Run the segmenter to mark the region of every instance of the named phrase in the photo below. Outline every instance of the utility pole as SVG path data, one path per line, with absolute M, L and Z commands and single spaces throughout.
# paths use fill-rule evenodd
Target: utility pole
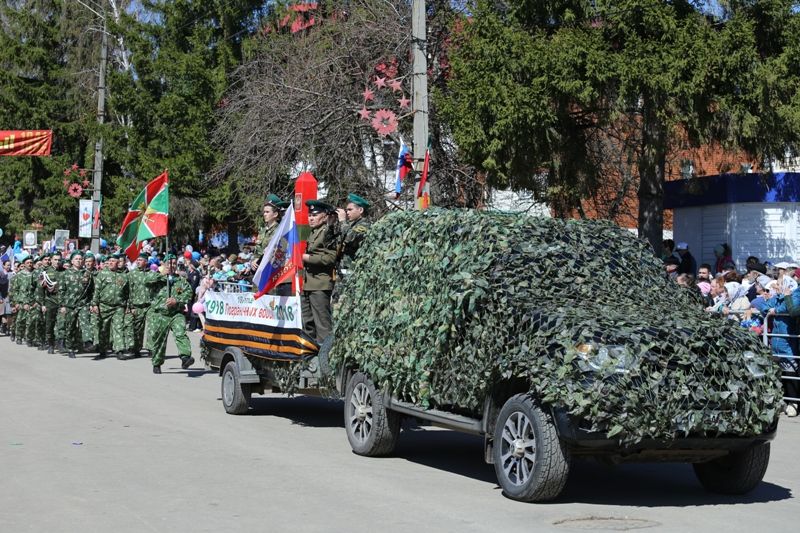
M 428 143 L 428 121 L 429 115 L 427 77 L 427 46 L 426 9 L 425 0 L 412 0 L 412 41 L 413 59 L 412 96 L 413 126 L 413 157 L 416 167 L 421 170 Z M 423 191 L 419 192 L 421 172 L 417 174 L 414 192 L 415 204 L 418 210 L 427 207 L 421 200 L 429 197 L 429 184 L 425 184 Z
M 108 37 L 105 10 L 103 10 L 103 25 L 98 87 L 97 121 L 99 125 L 103 126 L 105 115 L 106 77 L 108 46 Z M 98 216 L 102 196 L 101 192 L 103 172 L 103 142 L 102 131 L 96 142 L 94 159 L 92 204 L 94 217 Z M 96 254 L 100 251 L 100 224 L 92 222 L 92 228 L 91 251 Z

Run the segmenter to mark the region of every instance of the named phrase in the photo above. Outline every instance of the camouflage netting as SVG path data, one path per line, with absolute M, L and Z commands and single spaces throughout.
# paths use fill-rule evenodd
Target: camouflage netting
M 646 438 L 673 438 L 684 435 L 745 435 L 762 433 L 775 422 L 781 402 L 779 372 L 757 337 L 732 322 L 707 315 L 691 297 L 663 277 L 661 263 L 639 239 L 609 223 L 549 219 L 463 211 L 432 210 L 391 214 L 374 225 L 364 244 L 335 313 L 335 341 L 330 360 L 334 367 L 351 360 L 399 397 L 425 407 L 453 407 L 479 414 L 491 385 L 503 379 L 523 378 L 537 397 L 554 406 L 564 407 L 594 430 L 630 441 Z M 627 373 L 617 372 L 611 363 L 589 371 L 577 347 L 586 343 L 624 346 L 625 357 L 636 361 Z

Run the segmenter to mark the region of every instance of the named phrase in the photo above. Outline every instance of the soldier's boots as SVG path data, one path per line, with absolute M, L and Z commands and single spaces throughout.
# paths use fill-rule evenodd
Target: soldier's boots
M 161 374 L 161 366 L 159 365 L 157 366 L 153 366 L 153 371 L 152 369 L 153 374 Z
M 83 348 L 84 352 L 91 352 L 95 351 L 96 348 L 94 344 L 90 341 L 86 341 L 85 343 L 84 341 Z
M 70 350 L 69 352 L 68 350 L 68 357 L 72 359 L 75 359 L 76 357 L 76 353 L 74 350 Z
M 55 352 L 54 346 L 53 345 L 49 345 L 47 348 L 47 353 L 50 354 L 54 354 Z
M 137 357 L 137 355 L 136 355 L 130 351 L 122 352 L 123 351 L 119 351 L 115 353 L 118 360 L 128 360 L 133 359 Z
M 192 366 L 195 362 L 195 359 L 191 356 L 182 356 L 181 359 L 181 365 L 182 369 L 187 369 Z
M 95 360 L 99 360 L 104 359 L 107 357 L 107 353 L 104 349 L 104 351 L 100 351 L 93 359 Z
M 19 338 L 16 341 L 16 342 L 18 345 L 22 345 L 23 343 L 23 339 Z

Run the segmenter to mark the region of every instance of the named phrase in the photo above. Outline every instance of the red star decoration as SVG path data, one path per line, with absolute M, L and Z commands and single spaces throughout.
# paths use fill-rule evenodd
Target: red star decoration
M 398 79 L 394 79 L 389 82 L 389 85 L 393 91 L 398 92 L 402 90 L 402 82 Z
M 410 100 L 403 95 L 398 101 L 399 105 L 401 109 L 408 109 L 410 106 Z
M 76 163 L 73 163 L 73 165 L 71 167 L 72 170 L 78 170 L 79 167 L 78 166 Z
M 86 169 L 81 169 L 79 172 L 79 176 L 82 177 L 84 177 L 86 174 Z
M 384 77 L 376 77 L 375 81 L 375 85 L 379 88 L 383 88 L 386 87 L 386 78 Z
M 395 132 L 398 125 L 395 113 L 387 109 L 381 109 L 376 112 L 374 117 L 372 120 L 372 126 L 380 136 L 385 136 Z
M 65 176 L 69 176 L 71 174 L 71 170 L 69 168 L 64 170 L 64 174 Z
M 359 114 L 361 119 L 365 120 L 369 120 L 370 119 L 371 111 L 370 111 L 364 107 L 357 113 Z
M 371 89 L 367 88 L 366 87 L 362 94 L 365 101 L 369 101 L 374 99 L 374 93 Z

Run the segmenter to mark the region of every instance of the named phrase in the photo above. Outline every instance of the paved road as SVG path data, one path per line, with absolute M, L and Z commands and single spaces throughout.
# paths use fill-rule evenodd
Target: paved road
M 559 502 L 543 505 L 516 503 L 501 497 L 491 467 L 482 463 L 480 439 L 430 427 L 403 433 L 395 458 L 367 459 L 352 455 L 341 425 L 341 403 L 312 398 L 255 397 L 252 416 L 226 416 L 219 400 L 219 377 L 198 368 L 182 371 L 177 358 L 168 359 L 161 376 L 151 375 L 148 361 L 93 361 L 88 355 L 73 360 L 14 345 L 4 336 L 0 341 L 0 532 L 43 531 L 53 532 L 340 531 L 573 531 L 593 525 L 604 529 L 652 525 L 651 531 L 760 531 L 772 533 L 795 530 L 800 508 L 794 496 L 800 474 L 796 453 L 800 440 L 800 422 L 783 419 L 765 482 L 745 499 L 705 494 L 686 465 L 629 465 L 611 468 L 588 462 L 577 462 L 566 490 Z

